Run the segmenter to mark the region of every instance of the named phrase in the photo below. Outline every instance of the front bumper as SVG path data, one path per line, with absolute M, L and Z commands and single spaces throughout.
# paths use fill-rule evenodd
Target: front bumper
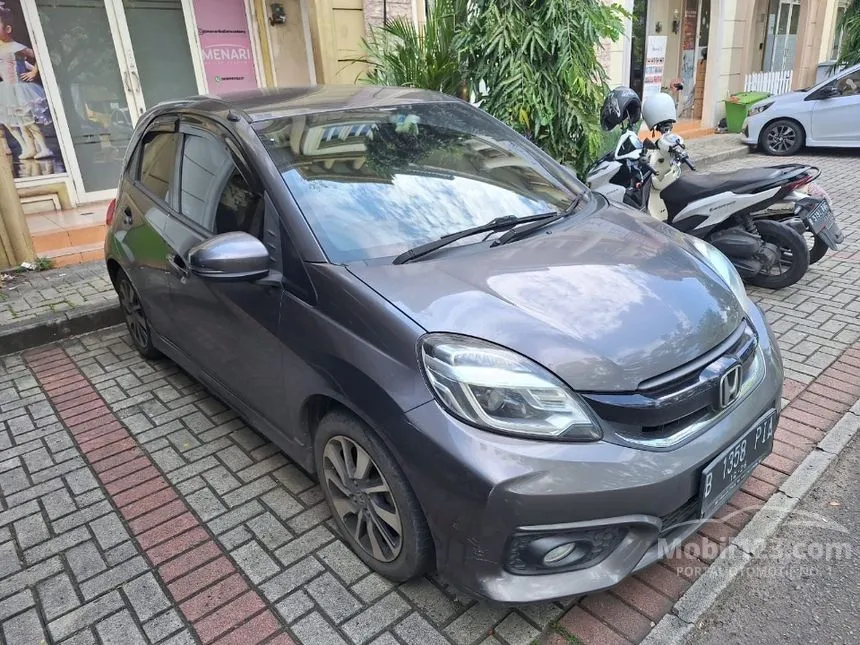
M 747 117 L 743 124 L 741 134 L 741 141 L 748 145 L 758 145 L 759 134 L 761 127 L 761 125 L 755 117 Z
M 656 451 L 604 442 L 576 444 L 524 440 L 480 431 L 452 419 L 434 401 L 415 408 L 406 415 L 420 439 L 409 443 L 406 473 L 424 510 L 434 536 L 439 572 L 457 587 L 473 596 L 498 602 L 514 604 L 551 600 L 594 592 L 614 585 L 635 571 L 647 566 L 683 541 L 705 521 L 696 519 L 662 535 L 664 520 L 695 504 L 702 469 L 770 409 L 779 409 L 784 373 L 775 341 L 760 311 L 750 303 L 749 319 L 758 334 L 766 371 L 761 382 L 729 413 L 692 440 L 672 450 Z M 570 572 L 533 575 L 512 574 L 505 566 L 511 535 L 526 530 L 578 529 L 616 524 L 628 526 L 626 534 L 605 559 L 588 568 Z

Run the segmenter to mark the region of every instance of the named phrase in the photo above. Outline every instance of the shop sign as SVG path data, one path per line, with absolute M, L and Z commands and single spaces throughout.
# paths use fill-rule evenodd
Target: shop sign
M 256 88 L 257 84 L 251 39 L 243 0 L 194 0 L 194 9 L 204 70 L 208 91 L 217 95 Z
M 646 58 L 643 83 L 643 100 L 660 92 L 662 87 L 667 46 L 667 36 L 659 36 L 651 35 L 647 37 L 646 46 Z

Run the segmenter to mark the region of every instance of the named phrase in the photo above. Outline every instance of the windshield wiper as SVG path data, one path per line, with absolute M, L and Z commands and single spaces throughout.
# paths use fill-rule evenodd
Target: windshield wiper
M 443 247 L 470 236 L 482 233 L 494 232 L 500 230 L 509 229 L 519 224 L 532 222 L 536 223 L 558 217 L 560 213 L 551 212 L 522 217 L 508 216 L 496 218 L 486 224 L 466 229 L 446 235 L 439 239 L 417 246 L 402 253 L 393 259 L 393 264 L 402 264 L 433 252 Z
M 550 214 L 526 226 L 512 228 L 497 239 L 492 242 L 493 247 L 524 238 L 536 231 L 570 215 L 575 209 L 580 202 L 581 198 L 574 201 L 568 208 L 561 212 Z M 520 222 L 526 222 L 527 218 L 523 218 Z

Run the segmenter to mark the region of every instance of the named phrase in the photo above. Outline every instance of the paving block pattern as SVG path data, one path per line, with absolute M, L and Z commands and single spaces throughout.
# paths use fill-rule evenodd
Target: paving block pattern
M 13 275 L 13 280 L 0 284 L 0 326 L 66 316 L 81 308 L 94 308 L 116 303 L 117 299 L 103 262 L 94 262 L 86 264 L 65 267 L 39 272 L 27 272 Z
M 277 449 L 169 361 L 147 362 L 133 352 L 123 328 L 109 329 L 26 354 L 0 357 L 0 642 L 287 643 L 513 645 L 532 643 L 627 643 L 640 641 L 821 438 L 829 426 L 860 397 L 858 336 L 860 225 L 842 188 L 858 183 L 860 159 L 813 156 L 797 159 L 818 164 L 848 238 L 845 249 L 814 266 L 802 284 L 777 293 L 754 290 L 752 295 L 766 310 L 781 343 L 789 373 L 775 451 L 719 514 L 724 523 L 707 525 L 689 543 L 689 550 L 637 574 L 608 592 L 593 595 L 575 604 L 550 603 L 510 610 L 461 599 L 436 576 L 396 586 L 374 574 L 339 540 L 318 487 Z M 765 160 L 751 156 L 743 165 Z

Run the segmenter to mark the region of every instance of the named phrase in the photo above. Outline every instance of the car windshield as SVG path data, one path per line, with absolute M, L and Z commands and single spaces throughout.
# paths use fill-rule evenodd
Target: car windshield
M 257 132 L 331 263 L 346 263 L 396 255 L 421 244 L 505 216 L 519 217 L 566 210 L 586 188 L 560 168 L 542 158 L 528 142 L 500 123 L 466 104 L 451 102 L 339 111 L 267 120 L 254 125 Z M 468 238 L 461 243 L 477 242 L 480 238 Z

